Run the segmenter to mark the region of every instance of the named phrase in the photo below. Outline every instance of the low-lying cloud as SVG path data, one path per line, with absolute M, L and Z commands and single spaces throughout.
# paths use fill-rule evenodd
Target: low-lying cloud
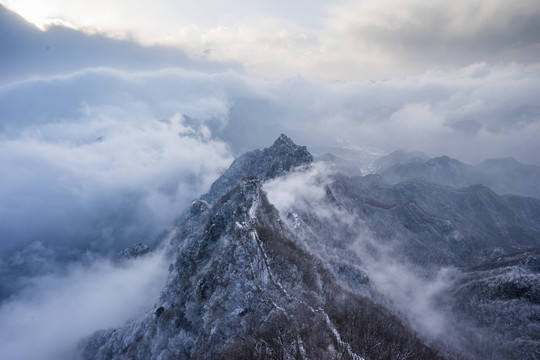
M 422 336 L 431 340 L 443 340 L 450 344 L 450 339 L 444 339 L 444 336 L 454 336 L 451 321 L 451 316 L 441 309 L 437 302 L 437 298 L 451 283 L 451 274 L 453 270 L 445 268 L 437 270 L 435 274 L 427 275 L 425 271 L 401 260 L 389 250 L 365 233 L 358 237 L 353 249 L 362 260 L 368 274 L 370 282 L 377 292 L 383 295 L 391 306 L 399 313 L 403 315 Z
M 137 316 L 146 311 L 153 311 L 152 307 L 164 286 L 168 265 L 161 250 L 151 255 L 132 260 L 119 267 L 106 260 L 95 260 L 86 265 L 72 264 L 63 275 L 53 274 L 32 278 L 23 292 L 2 303 L 0 307 L 0 346 L 3 358 L 15 360 L 26 360 L 39 359 L 48 360 L 77 358 L 77 345 L 82 338 L 91 335 L 95 330 L 121 326 L 126 321 Z
M 111 248 L 116 249 L 141 241 L 151 242 L 170 225 L 173 219 L 181 214 L 187 203 L 206 190 L 221 170 L 229 165 L 231 159 L 224 144 L 209 138 L 209 131 L 203 126 L 197 129 L 187 126 L 180 114 L 166 121 L 153 120 L 133 121 L 104 118 L 81 122 L 52 124 L 28 128 L 20 136 L 1 139 L 0 144 L 0 166 L 4 174 L 10 174 L 0 180 L 1 223 L 0 230 L 3 240 L 2 249 L 35 241 L 73 246 L 91 246 L 95 250 Z
M 82 73 L 74 76 L 19 85 L 17 89 L 0 89 L 1 102 L 7 106 L 2 109 L 1 121 L 5 130 L 0 140 L 0 167 L 4 175 L 0 180 L 0 233 L 3 240 L 0 251 L 21 247 L 34 241 L 71 247 L 78 246 L 104 251 L 121 248 L 140 241 L 151 242 L 172 223 L 173 219 L 181 215 L 187 204 L 209 188 L 210 184 L 232 160 L 226 144 L 213 138 L 203 121 L 209 118 L 218 119 L 226 109 L 225 105 L 211 96 L 197 99 L 194 93 L 163 110 L 147 99 L 130 98 L 128 89 L 113 91 L 112 81 L 105 75 Z M 197 121 L 184 117 L 185 112 L 197 117 Z M 157 117 L 161 109 L 163 117 Z
M 318 162 L 313 164 L 308 168 L 298 171 L 294 171 L 284 176 L 273 179 L 264 184 L 264 190 L 267 192 L 272 204 L 279 209 L 284 210 L 290 209 L 300 203 L 322 201 L 325 196 L 324 186 L 331 181 L 329 177 L 331 171 L 325 163 Z M 314 209 L 316 212 L 318 209 Z
M 407 321 L 416 332 L 429 341 L 449 347 L 458 346 L 462 339 L 457 334 L 456 325 L 452 320 L 452 316 L 438 303 L 438 299 L 451 284 L 453 275 L 457 270 L 443 267 L 436 269 L 421 268 L 410 263 L 403 257 L 397 256 L 391 247 L 377 240 L 359 216 L 327 200 L 326 186 L 332 181 L 333 170 L 323 163 L 317 163 L 308 171 L 298 171 L 263 184 L 269 199 L 276 207 L 284 219 L 289 213 L 308 214 L 306 218 L 317 217 L 332 237 L 340 239 L 337 247 L 341 248 L 348 245 L 347 250 L 357 254 L 357 266 L 361 266 L 369 278 L 369 287 L 378 295 L 374 297 Z M 323 239 L 323 244 L 312 247 L 311 251 L 321 251 L 323 256 L 334 253 L 326 247 L 331 247 L 331 240 Z M 294 227 L 306 225 L 296 224 L 297 219 L 292 219 L 290 223 Z M 327 255 L 329 260 L 335 255 Z M 309 243 L 310 239 L 304 239 Z

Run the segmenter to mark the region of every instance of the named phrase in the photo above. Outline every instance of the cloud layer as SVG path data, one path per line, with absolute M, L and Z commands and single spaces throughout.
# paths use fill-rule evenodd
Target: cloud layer
M 510 3 L 501 0 L 491 1 L 478 0 L 440 1 L 408 0 L 404 1 L 385 0 L 375 2 L 361 1 L 346 1 L 333 7 L 328 27 L 341 36 L 343 47 L 336 49 L 341 53 L 349 53 L 350 58 L 362 61 L 362 54 L 367 53 L 370 58 L 396 68 L 390 74 L 395 76 L 407 71 L 422 71 L 428 69 L 450 69 L 480 62 L 489 62 L 493 64 L 512 61 L 526 63 L 536 62 L 540 51 L 540 31 L 539 27 L 540 7 L 535 0 L 526 0 Z
M 1 118 L 4 132 L 0 140 L 0 167 L 5 175 L 1 180 L 0 202 L 2 245 L 3 250 L 35 241 L 97 249 L 117 249 L 140 241 L 151 242 L 179 216 L 189 201 L 198 197 L 230 162 L 231 158 L 225 144 L 213 138 L 203 121 L 210 118 L 218 122 L 227 110 L 226 103 L 211 95 L 198 96 L 195 88 L 182 83 L 184 94 L 176 92 L 177 101 L 164 97 L 155 103 L 151 102 L 154 91 L 144 92 L 148 84 L 144 78 L 124 78 L 125 73 L 111 73 L 104 70 L 10 86 L 0 89 L 0 101 L 4 106 Z M 166 76 L 157 73 L 153 80 L 163 85 Z M 188 120 L 183 114 L 196 115 L 197 121 Z
M 420 76 L 381 81 L 343 82 L 327 83 L 311 81 L 299 78 L 281 82 L 270 88 L 276 99 L 268 98 L 278 122 L 297 142 L 312 148 L 319 146 L 341 146 L 359 150 L 372 149 L 385 153 L 400 148 L 423 151 L 433 156 L 445 154 L 474 164 L 487 158 L 512 156 L 523 162 L 538 164 L 535 154 L 540 150 L 537 140 L 540 129 L 540 109 L 534 96 L 539 90 L 540 68 L 538 64 L 526 66 L 522 65 L 492 66 L 485 64 L 475 64 L 455 71 L 445 72 L 431 72 Z M 234 116 L 229 116 L 229 126 L 233 126 L 236 120 Z M 243 102 L 235 102 L 233 109 L 244 106 Z M 252 126 L 258 123 L 255 119 Z
M 513 156 L 522 162 L 538 164 L 540 113 L 535 94 L 540 93 L 540 66 L 476 64 L 456 71 L 428 73 L 421 76 L 386 81 L 325 83 L 297 78 L 278 82 L 259 80 L 233 73 L 208 74 L 178 69 L 169 69 L 150 72 L 128 72 L 102 68 L 0 86 L 0 149 L 0 167 L 7 176 L 0 179 L 1 218 L 0 231 L 6 240 L 21 237 L 20 242 L 43 241 L 86 243 L 101 245 L 115 241 L 123 245 L 154 237 L 180 213 L 188 201 L 199 196 L 231 161 L 230 150 L 235 154 L 270 144 L 283 131 L 307 147 L 340 146 L 355 149 L 375 149 L 379 154 L 400 148 L 423 151 L 433 156 L 445 154 L 472 163 L 495 157 Z M 17 241 L 7 240 L 1 245 L 4 249 Z
M 168 265 L 160 251 L 154 255 L 134 260 L 122 267 L 115 267 L 106 261 L 98 260 L 87 266 L 74 265 L 69 268 L 66 275 L 50 275 L 33 278 L 23 293 L 3 303 L 0 309 L 0 345 L 3 357 L 15 360 L 41 359 L 45 360 L 77 358 L 76 349 L 78 342 L 98 329 L 120 326 L 129 319 L 137 316 L 146 311 L 153 311 L 152 306 L 157 299 L 164 284 Z

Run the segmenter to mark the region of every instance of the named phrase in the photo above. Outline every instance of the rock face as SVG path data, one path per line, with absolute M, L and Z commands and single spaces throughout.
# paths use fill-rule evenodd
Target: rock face
M 318 259 L 301 246 L 302 242 L 282 223 L 276 209 L 269 203 L 257 180 L 246 180 L 233 188 L 212 207 L 186 219 L 185 228 L 194 230 L 187 233 L 179 233 L 184 239 L 171 267 L 169 281 L 154 312 L 132 322 L 124 328 L 99 332 L 83 344 L 83 357 L 89 359 L 117 359 L 240 358 L 253 359 L 264 358 L 359 359 L 365 356 L 372 358 L 392 358 L 414 353 L 418 359 L 437 359 L 436 353 L 423 344 L 394 316 L 368 299 L 341 288 L 330 270 Z
M 283 135 L 269 148 L 251 152 L 239 157 L 213 185 L 209 193 L 194 202 L 178 227 L 176 235 L 171 242 L 169 279 L 154 309 L 120 328 L 100 331 L 81 343 L 81 353 L 84 359 L 381 359 L 493 358 L 504 345 L 504 358 L 512 359 L 522 337 L 493 322 L 501 315 L 517 327 L 527 327 L 528 350 L 540 343 L 539 332 L 535 331 L 538 319 L 536 275 L 539 271 L 536 260 L 527 260 L 529 274 L 511 277 L 507 265 L 490 265 L 499 258 L 509 259 L 505 264 L 523 263 L 505 257 L 517 252 L 531 251 L 540 245 L 540 200 L 511 196 L 500 196 L 481 185 L 459 190 L 419 180 L 390 185 L 377 176 L 353 177 L 334 175 L 323 184 L 323 196 L 294 201 L 289 209 L 276 209 L 263 189 L 267 183 L 291 173 L 304 174 L 313 162 L 310 153 Z M 466 339 L 459 343 L 445 342 L 443 334 L 436 338 L 416 334 L 416 329 L 397 306 L 371 282 L 371 275 L 365 266 L 383 246 L 390 258 L 413 264 L 429 276 L 444 266 L 453 266 L 461 269 L 441 294 L 440 307 L 456 311 L 455 319 L 470 319 L 471 326 L 462 330 L 481 329 L 489 336 L 494 333 L 500 341 L 490 348 L 480 340 Z M 470 315 L 481 309 L 487 298 L 491 301 L 490 311 L 477 319 Z M 362 248 L 358 246 L 358 239 L 367 235 L 373 241 Z M 488 271 L 497 271 L 501 278 L 492 284 Z M 517 316 L 520 309 L 530 315 L 526 320 Z M 509 308 L 518 299 L 529 303 Z M 513 358 L 535 358 L 531 356 L 521 354 Z

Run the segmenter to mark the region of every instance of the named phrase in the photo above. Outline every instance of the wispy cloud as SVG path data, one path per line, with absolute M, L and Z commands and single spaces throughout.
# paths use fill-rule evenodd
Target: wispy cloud
M 77 359 L 76 347 L 81 338 L 88 336 L 98 329 L 120 326 L 126 321 L 146 311 L 153 311 L 152 307 L 159 295 L 166 276 L 167 264 L 161 251 L 150 256 L 134 260 L 122 267 L 116 267 L 107 261 L 97 260 L 86 266 L 78 265 L 71 266 L 64 275 L 50 275 L 33 278 L 24 292 L 2 303 L 0 307 L 0 345 L 4 357 L 15 360 L 45 359 Z
M 452 319 L 452 315 L 438 303 L 438 299 L 452 283 L 452 277 L 458 270 L 447 268 L 429 269 L 414 265 L 395 252 L 390 245 L 376 238 L 371 232 L 362 216 L 335 203 L 328 200 L 326 188 L 333 180 L 334 171 L 323 163 L 317 163 L 307 171 L 298 171 L 281 178 L 271 180 L 263 185 L 269 199 L 280 212 L 283 219 L 288 218 L 287 223 L 293 228 L 299 227 L 297 234 L 302 238 L 303 234 L 309 234 L 303 239 L 308 244 L 314 244 L 311 233 L 303 227 L 313 227 L 329 233 L 332 239 L 323 238 L 310 249 L 327 261 L 337 260 L 346 262 L 350 252 L 355 254 L 354 262 L 369 278 L 369 283 L 365 285 L 364 292 L 368 288 L 376 294 L 375 298 L 392 311 L 398 314 L 422 337 L 446 346 L 456 346 L 462 339 L 457 336 L 456 325 Z M 299 218 L 303 223 L 296 219 L 287 217 L 291 212 L 299 214 Z

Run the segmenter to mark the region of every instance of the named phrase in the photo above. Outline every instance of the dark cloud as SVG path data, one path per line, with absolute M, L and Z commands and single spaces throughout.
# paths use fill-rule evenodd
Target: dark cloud
M 162 46 L 143 46 L 134 41 L 117 40 L 101 35 L 91 35 L 62 26 L 54 26 L 43 32 L 27 22 L 19 16 L 0 5 L 0 48 L 4 49 L 0 55 L 0 85 L 23 79 L 34 78 L 38 76 L 48 76 L 60 73 L 68 73 L 84 68 L 105 66 L 121 68 L 125 70 L 152 70 L 167 67 L 179 67 L 210 72 L 232 70 L 241 71 L 241 65 L 232 63 L 220 63 L 191 58 L 178 48 Z
M 479 62 L 489 62 L 494 64 L 513 61 L 525 63 L 535 63 L 540 56 L 540 7 L 537 2 L 528 0 L 512 3 L 504 1 L 460 1 L 446 2 L 440 1 L 428 2 L 412 0 L 403 2 L 383 1 L 376 5 L 356 4 L 345 4 L 334 21 L 341 22 L 342 35 L 346 37 L 362 51 L 379 51 L 391 57 L 394 65 L 402 69 L 451 68 L 460 67 Z

